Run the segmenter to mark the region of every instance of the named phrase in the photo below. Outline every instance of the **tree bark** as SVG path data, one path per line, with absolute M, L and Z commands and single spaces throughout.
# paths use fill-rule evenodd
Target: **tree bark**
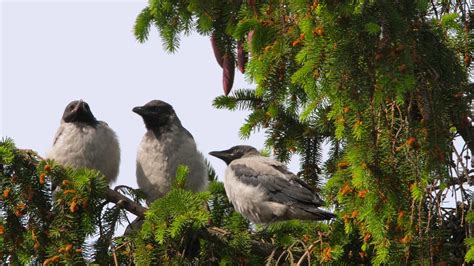
M 135 202 L 118 192 L 111 189 L 112 188 L 107 188 L 106 195 L 105 197 L 107 201 L 115 203 L 121 207 L 122 208 L 141 218 L 145 218 L 145 212 L 148 209 Z

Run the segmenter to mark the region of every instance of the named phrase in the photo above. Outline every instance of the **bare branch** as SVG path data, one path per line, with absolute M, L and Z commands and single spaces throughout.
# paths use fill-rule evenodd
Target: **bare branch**
M 106 193 L 105 197 L 107 201 L 111 202 L 116 204 L 122 208 L 141 218 L 144 218 L 145 211 L 148 209 L 144 207 L 128 198 L 120 193 L 109 188 L 108 187 Z

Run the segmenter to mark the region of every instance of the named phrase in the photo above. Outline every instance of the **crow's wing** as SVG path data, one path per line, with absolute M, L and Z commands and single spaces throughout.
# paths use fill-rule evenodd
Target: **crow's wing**
M 287 170 L 286 167 L 277 161 L 262 157 L 250 157 L 235 161 L 230 166 L 236 177 L 240 182 L 257 187 L 258 186 L 266 192 L 268 196 L 268 200 L 288 205 L 301 205 L 299 204 L 310 205 L 314 207 L 318 207 L 325 204 L 313 190 L 305 183 L 295 175 Z

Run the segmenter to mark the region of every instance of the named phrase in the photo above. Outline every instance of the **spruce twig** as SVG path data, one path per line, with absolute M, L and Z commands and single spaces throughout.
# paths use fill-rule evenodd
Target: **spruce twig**
M 122 208 L 127 210 L 133 214 L 141 218 L 145 218 L 145 212 L 148 209 L 135 202 L 126 197 L 120 193 L 111 189 L 112 188 L 107 188 L 106 194 L 105 197 L 107 201 L 111 202 L 116 204 Z

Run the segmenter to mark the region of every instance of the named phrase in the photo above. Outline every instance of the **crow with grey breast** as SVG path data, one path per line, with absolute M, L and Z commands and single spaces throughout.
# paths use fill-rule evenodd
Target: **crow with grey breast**
M 236 210 L 251 221 L 255 223 L 268 223 L 279 221 L 295 219 L 308 220 L 328 220 L 336 217 L 334 214 L 317 208 L 326 204 L 306 183 L 288 170 L 285 165 L 280 162 L 260 155 L 258 151 L 253 147 L 244 145 L 238 145 L 227 150 L 210 152 L 209 154 L 223 160 L 228 166 L 225 172 L 224 185 L 227 195 Z
M 65 109 L 62 118 L 60 126 L 55 136 L 52 148 L 46 157 L 54 160 L 63 165 L 70 166 L 76 168 L 84 167 L 99 170 L 107 179 L 110 184 L 115 181 L 119 172 L 120 154 L 119 142 L 115 133 L 105 122 L 97 120 L 92 113 L 88 104 L 81 100 L 70 102 Z
M 138 186 L 146 194 L 148 204 L 165 195 L 170 190 L 175 179 L 177 169 L 179 165 L 186 165 L 189 169 L 189 173 L 187 177 L 185 187 L 192 191 L 202 191 L 206 189 L 208 181 L 207 168 L 202 154 L 198 151 L 193 137 L 182 125 L 172 106 L 164 101 L 157 100 L 153 100 L 144 105 L 133 108 L 133 112 L 139 114 L 143 119 L 147 131 L 143 137 L 138 149 L 136 174 Z

